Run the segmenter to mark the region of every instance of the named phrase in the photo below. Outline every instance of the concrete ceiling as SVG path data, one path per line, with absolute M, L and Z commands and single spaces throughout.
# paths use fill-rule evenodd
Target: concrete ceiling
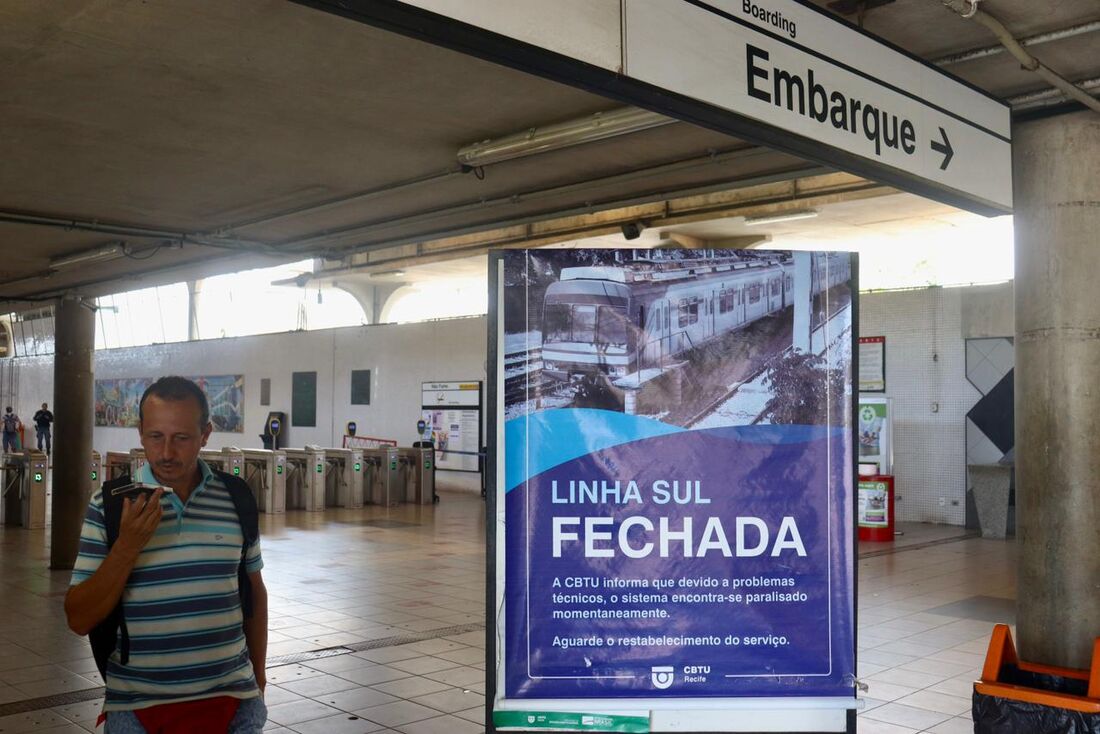
M 421 243 L 500 228 L 531 227 L 564 213 L 579 217 L 685 196 L 802 180 L 829 173 L 805 161 L 683 123 L 484 168 L 483 176 L 459 172 L 454 153 L 469 143 L 621 106 L 595 95 L 282 0 L 174 2 L 170 0 L 65 0 L 54 3 L 0 3 L 0 161 L 0 288 L 7 298 L 42 299 L 69 292 L 93 295 L 311 257 L 371 268 L 358 254 L 391 249 L 413 262 L 424 253 Z M 899 0 L 865 13 L 866 28 L 928 59 L 995 44 L 986 30 L 929 0 Z M 1096 0 L 1033 3 L 1022 0 L 985 0 L 981 8 L 1000 17 L 1020 37 L 1100 19 Z M 999 95 L 1010 96 L 1045 87 L 1004 53 L 950 66 L 949 70 Z M 1034 47 L 1047 64 L 1075 79 L 1100 76 L 1099 32 Z M 51 258 L 123 242 L 127 257 L 68 268 L 51 268 Z M 762 188 L 761 207 L 780 201 Z

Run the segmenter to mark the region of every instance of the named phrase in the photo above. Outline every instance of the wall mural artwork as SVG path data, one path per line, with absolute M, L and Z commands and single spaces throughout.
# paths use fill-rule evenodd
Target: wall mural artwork
M 153 380 L 149 378 L 122 378 L 120 379 L 96 379 L 95 384 L 95 425 L 113 427 L 137 427 L 139 415 L 138 410 L 141 396 Z
M 142 394 L 153 383 L 153 378 L 111 378 L 95 380 L 95 425 L 107 427 L 138 427 L 139 405 Z M 215 432 L 244 432 L 244 375 L 217 375 L 190 377 L 206 393 L 210 407 L 210 418 Z

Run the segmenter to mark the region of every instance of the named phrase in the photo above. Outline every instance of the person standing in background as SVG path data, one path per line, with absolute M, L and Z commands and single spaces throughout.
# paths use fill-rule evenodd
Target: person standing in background
M 21 422 L 17 414 L 14 413 L 11 406 L 5 407 L 5 413 L 2 418 L 3 448 L 4 452 L 14 451 L 19 449 L 18 433 Z
M 43 402 L 40 410 L 34 414 L 33 418 L 36 428 L 37 442 L 37 446 L 40 451 L 44 450 L 47 455 L 50 455 L 52 448 L 51 426 L 54 419 L 52 412 L 48 410 L 47 403 Z M 43 444 L 45 444 L 45 448 L 43 450 Z

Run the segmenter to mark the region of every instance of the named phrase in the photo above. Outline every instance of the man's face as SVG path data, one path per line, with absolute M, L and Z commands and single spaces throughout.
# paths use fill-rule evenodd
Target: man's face
M 148 396 L 143 408 L 143 418 L 139 428 L 142 445 L 156 477 L 163 484 L 185 483 L 193 479 L 200 450 L 206 443 L 212 429 L 211 425 L 200 426 L 201 410 L 194 399 L 165 400 L 156 396 Z
M 43 410 L 47 409 L 47 403 L 43 403 L 41 407 L 42 407 Z

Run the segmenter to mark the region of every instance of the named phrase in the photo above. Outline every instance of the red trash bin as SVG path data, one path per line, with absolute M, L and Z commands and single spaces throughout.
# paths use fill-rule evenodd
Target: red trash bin
M 858 484 L 858 537 L 860 541 L 884 542 L 894 540 L 895 509 L 894 504 L 894 475 L 873 475 L 860 478 Z

